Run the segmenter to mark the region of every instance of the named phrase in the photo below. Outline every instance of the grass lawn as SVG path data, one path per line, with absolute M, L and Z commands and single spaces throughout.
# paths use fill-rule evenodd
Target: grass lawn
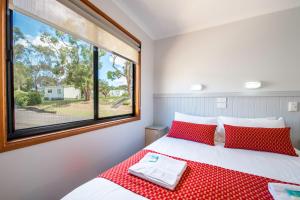
M 67 116 L 75 116 L 85 118 L 93 118 L 93 101 L 75 100 L 55 100 L 51 101 L 44 101 L 42 104 L 28 107 L 29 108 L 34 108 L 39 110 L 42 112 L 51 112 L 58 115 Z M 116 108 L 112 108 L 113 103 L 117 100 L 119 99 L 117 98 L 109 97 L 105 98 L 101 97 L 99 100 L 100 104 L 99 109 L 99 116 L 101 117 L 105 117 L 109 116 L 127 114 L 132 112 L 132 110 L 131 103 L 126 102 L 124 106 L 123 104 Z
M 93 106 L 92 101 L 74 100 L 56 100 L 52 101 L 44 101 L 42 104 L 34 106 L 35 108 L 48 112 L 52 112 L 58 115 L 69 116 L 76 116 L 84 118 L 89 118 L 93 117 Z

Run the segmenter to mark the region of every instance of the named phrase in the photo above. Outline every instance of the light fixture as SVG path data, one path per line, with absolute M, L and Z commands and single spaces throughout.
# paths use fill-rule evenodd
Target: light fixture
M 195 91 L 199 91 L 203 90 L 203 85 L 201 84 L 193 84 L 195 85 L 191 85 L 190 90 Z
M 252 81 L 248 82 L 245 82 L 245 88 L 250 89 L 257 89 L 262 87 L 262 82 L 260 81 Z

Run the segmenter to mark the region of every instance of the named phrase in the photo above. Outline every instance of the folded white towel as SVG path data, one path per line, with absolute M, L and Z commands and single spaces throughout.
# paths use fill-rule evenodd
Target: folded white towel
M 274 183 L 268 183 L 268 187 L 269 191 L 275 200 L 300 200 L 300 197 L 290 196 L 286 190 L 288 189 L 289 190 L 300 191 L 300 186 L 290 185 L 291 184 Z
M 149 152 L 137 163 L 129 168 L 129 173 L 156 184 L 171 190 L 174 190 L 179 181 L 187 166 L 187 162 L 178 160 L 163 155 Z

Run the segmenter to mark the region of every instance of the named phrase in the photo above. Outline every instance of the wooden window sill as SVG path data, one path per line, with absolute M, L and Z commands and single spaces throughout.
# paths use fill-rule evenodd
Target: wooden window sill
M 25 147 L 50 141 L 76 135 L 83 133 L 97 130 L 126 123 L 140 120 L 140 116 L 138 115 L 136 116 L 122 119 L 101 123 L 87 126 L 76 128 L 60 131 L 55 132 L 36 136 L 28 137 L 20 139 L 16 139 L 11 141 L 6 141 L 3 146 L 0 150 L 0 152 L 3 152 Z

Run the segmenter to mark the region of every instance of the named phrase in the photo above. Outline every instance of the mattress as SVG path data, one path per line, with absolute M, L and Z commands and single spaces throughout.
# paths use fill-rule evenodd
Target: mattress
M 173 156 L 189 160 L 208 164 L 238 171 L 292 183 L 300 184 L 300 157 L 295 157 L 273 153 L 253 151 L 248 150 L 232 149 L 224 148 L 224 143 L 218 143 L 214 146 L 212 146 L 185 140 L 167 137 L 163 137 L 145 148 L 146 149 Z M 145 198 L 130 191 L 108 180 L 101 178 L 96 178 L 80 186 L 64 197 L 63 200 L 76 200 L 83 199 L 94 200 L 119 199 L 126 200 L 145 199 Z M 297 151 L 298 155 L 300 152 Z

